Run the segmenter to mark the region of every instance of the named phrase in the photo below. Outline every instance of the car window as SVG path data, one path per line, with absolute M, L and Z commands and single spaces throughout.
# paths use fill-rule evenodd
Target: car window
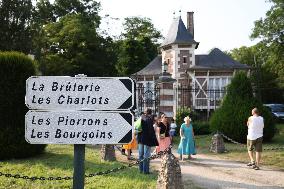
M 271 108 L 273 112 L 284 112 L 284 106 L 280 105 L 276 105 L 278 106 L 273 106 L 269 107 Z

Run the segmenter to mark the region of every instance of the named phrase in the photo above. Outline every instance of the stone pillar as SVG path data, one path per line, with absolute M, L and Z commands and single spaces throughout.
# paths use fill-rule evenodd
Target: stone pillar
M 101 150 L 101 159 L 107 161 L 114 161 L 116 160 L 114 146 L 112 145 L 102 145 Z
M 210 149 L 211 152 L 217 153 L 221 153 L 225 152 L 225 148 L 223 139 L 221 135 L 219 134 L 215 134 L 212 138 Z
M 174 113 L 174 105 L 175 107 L 174 100 L 174 94 L 173 83 L 161 83 L 159 84 L 160 90 L 160 106 L 159 110 L 160 112 L 164 112 L 168 117 L 172 117 L 174 116 L 173 111 Z
M 165 155 L 164 155 L 161 161 L 161 166 L 159 172 L 157 183 L 157 189 L 182 189 L 184 188 L 182 180 L 181 170 L 178 159 L 172 154 L 167 154 Z

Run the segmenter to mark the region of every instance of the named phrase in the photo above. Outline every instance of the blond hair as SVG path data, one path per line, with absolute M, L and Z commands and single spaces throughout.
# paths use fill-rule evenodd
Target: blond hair
M 191 121 L 191 118 L 188 116 L 187 115 L 184 119 L 184 122 L 188 121 L 187 120 Z

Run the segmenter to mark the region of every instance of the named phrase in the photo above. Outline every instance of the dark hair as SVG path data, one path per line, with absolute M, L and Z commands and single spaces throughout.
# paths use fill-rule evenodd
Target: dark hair
M 151 115 L 152 114 L 152 110 L 149 108 L 147 108 L 144 113 L 147 115 Z

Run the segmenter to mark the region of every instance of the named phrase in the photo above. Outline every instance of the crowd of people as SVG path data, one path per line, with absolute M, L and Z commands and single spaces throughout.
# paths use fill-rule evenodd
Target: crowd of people
M 134 159 L 131 155 L 132 150 L 136 149 L 138 145 L 139 160 L 142 160 L 146 158 L 145 160 L 140 163 L 139 168 L 140 172 L 145 174 L 149 174 L 149 167 L 150 161 L 146 159 L 152 155 L 151 154 L 166 150 L 173 142 L 173 137 L 178 136 L 178 132 L 177 134 L 176 131 L 177 126 L 173 118 L 169 119 L 166 114 L 161 112 L 159 115 L 152 115 L 152 110 L 147 108 L 135 122 L 134 126 L 135 126 L 134 138 L 131 143 L 122 146 L 127 152 L 127 156 L 129 161 Z M 247 123 L 248 129 L 247 141 L 248 153 L 251 162 L 246 165 L 251 166 L 253 169 L 258 170 L 261 156 L 262 148 L 262 142 L 264 123 L 263 118 L 259 116 L 259 112 L 257 108 L 252 109 L 252 116 L 249 118 Z M 179 135 L 180 141 L 177 150 L 181 160 L 185 160 L 186 155 L 188 160 L 193 159 L 192 155 L 196 154 L 195 140 L 194 135 L 194 130 L 191 121 L 193 120 L 187 115 L 184 119 L 184 123 L 180 124 Z M 253 155 L 253 151 L 256 151 L 256 160 L 254 160 Z
M 167 149 L 171 145 L 173 141 L 173 137 L 177 136 L 176 131 L 177 126 L 174 119 L 169 117 L 164 113 L 159 113 L 159 115 L 153 115 L 151 109 L 146 109 L 141 115 L 134 123 L 135 128 L 134 139 L 132 142 L 126 145 L 123 145 L 123 149 L 127 150 L 127 156 L 128 160 L 132 160 L 131 151 L 138 147 L 138 152 L 139 160 L 141 160 L 149 157 L 153 154 L 158 153 Z M 185 159 L 183 155 L 187 155 L 189 159 L 193 159 L 191 155 L 195 155 L 196 153 L 193 128 L 189 117 L 184 117 L 184 123 L 180 127 L 180 143 L 177 151 L 180 155 L 180 159 L 183 160 Z M 145 174 L 149 174 L 149 160 L 145 160 L 140 163 L 139 168 L 140 172 Z

